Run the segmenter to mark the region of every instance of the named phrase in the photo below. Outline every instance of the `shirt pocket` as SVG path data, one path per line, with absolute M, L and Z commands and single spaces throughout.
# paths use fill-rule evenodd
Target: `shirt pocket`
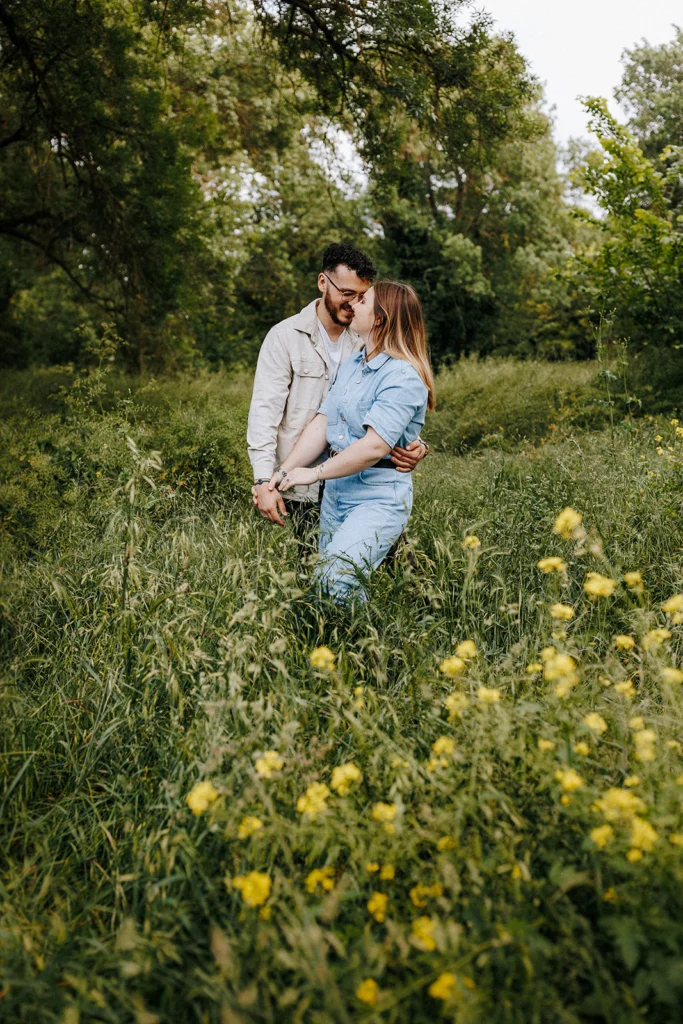
M 329 380 L 329 372 L 320 358 L 315 358 L 292 357 L 292 364 L 293 373 L 288 404 L 293 408 L 317 411 L 325 396 L 326 386 Z

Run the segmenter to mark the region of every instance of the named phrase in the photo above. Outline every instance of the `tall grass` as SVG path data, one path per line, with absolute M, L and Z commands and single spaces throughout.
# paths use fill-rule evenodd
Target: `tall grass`
M 679 440 L 667 422 L 624 422 L 612 434 L 537 430 L 544 442 L 480 448 L 462 456 L 436 451 L 419 469 L 409 551 L 372 577 L 368 605 L 345 614 L 311 595 L 293 536 L 254 518 L 242 448 L 246 385 L 223 402 L 219 382 L 208 380 L 75 404 L 56 399 L 47 416 L 15 408 L 3 427 L 2 730 L 0 770 L 4 775 L 0 1019 L 15 1022 L 82 1022 L 431 1021 L 435 1015 L 460 1022 L 678 1021 L 683 997 L 681 875 L 682 795 L 681 688 L 664 670 L 677 664 L 680 628 L 659 604 L 681 590 Z M 606 818 L 593 807 L 611 787 L 635 794 L 656 837 L 645 851 L 633 843 L 633 814 L 612 822 L 613 838 L 601 849 L 590 835 Z M 296 808 L 314 782 L 332 787 L 332 769 L 350 762 L 361 774 L 345 795 L 332 789 L 317 817 Z M 550 644 L 575 659 L 577 680 L 562 697 L 548 671 L 526 671 Z M 556 514 L 567 504 L 581 511 L 587 535 L 565 541 L 552 532 Z M 249 907 L 241 880 L 254 870 L 270 878 L 265 902 Z M 582 588 L 588 570 L 617 580 L 613 596 L 590 599 Z M 479 650 L 454 677 L 438 668 L 468 638 Z M 198 780 L 211 781 L 215 798 L 196 816 L 185 802 Z M 512 384 L 487 422 L 512 422 L 518 391 Z M 544 575 L 535 563 L 550 553 L 564 557 L 567 572 Z M 654 732 L 653 759 L 639 760 L 634 734 Z M 334 666 L 313 668 L 309 653 L 323 644 L 333 650 Z M 266 750 L 278 752 L 282 765 L 267 778 L 256 762 Z M 576 609 L 569 624 L 552 621 L 549 608 L 558 600 Z M 567 792 L 555 772 L 577 770 L 583 785 Z M 626 585 L 623 572 L 638 569 L 646 584 L 642 594 Z M 668 626 L 672 638 L 650 643 L 645 634 L 656 625 Z M 483 379 L 471 402 L 487 409 L 491 391 Z M 515 375 L 498 364 L 466 369 L 483 375 Z M 582 721 L 593 710 L 606 720 L 602 735 Z M 544 368 L 532 404 L 553 391 Z M 388 897 L 384 915 L 367 907 L 376 891 Z M 614 634 L 632 635 L 634 650 L 618 651 Z M 372 818 L 378 802 L 393 808 L 391 821 Z M 632 698 L 613 688 L 627 678 L 635 684 Z M 656 454 L 658 430 L 674 452 Z M 464 537 L 477 534 L 481 545 L 463 549 Z M 247 818 L 263 825 L 247 837 Z M 445 382 L 441 407 L 454 401 Z

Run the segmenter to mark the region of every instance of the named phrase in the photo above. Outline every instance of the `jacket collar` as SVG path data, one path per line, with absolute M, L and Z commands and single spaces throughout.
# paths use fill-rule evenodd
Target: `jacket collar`
M 315 299 L 292 318 L 292 326 L 297 330 L 307 335 L 316 351 L 322 358 L 326 366 L 329 366 L 326 348 L 319 331 L 318 326 L 317 308 L 319 299 Z M 359 348 L 361 344 L 359 336 L 351 328 L 347 328 L 342 351 L 342 360 Z

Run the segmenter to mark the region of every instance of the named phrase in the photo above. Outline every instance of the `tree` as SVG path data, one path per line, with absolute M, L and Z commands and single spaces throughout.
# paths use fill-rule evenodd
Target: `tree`
M 674 39 L 669 43 L 653 46 L 645 41 L 632 49 L 625 50 L 622 59 L 624 66 L 621 84 L 615 91 L 615 96 L 624 106 L 629 116 L 628 124 L 647 158 L 654 159 L 669 145 L 683 146 L 683 29 L 676 27 Z

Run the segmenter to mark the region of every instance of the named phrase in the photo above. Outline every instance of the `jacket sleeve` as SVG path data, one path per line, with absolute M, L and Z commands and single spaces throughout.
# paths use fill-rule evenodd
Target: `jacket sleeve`
M 277 328 L 270 330 L 262 345 L 258 359 L 248 419 L 247 434 L 248 452 L 255 479 L 271 476 L 275 468 L 278 430 L 282 421 L 290 390 L 292 378 L 292 367 L 289 353 Z

